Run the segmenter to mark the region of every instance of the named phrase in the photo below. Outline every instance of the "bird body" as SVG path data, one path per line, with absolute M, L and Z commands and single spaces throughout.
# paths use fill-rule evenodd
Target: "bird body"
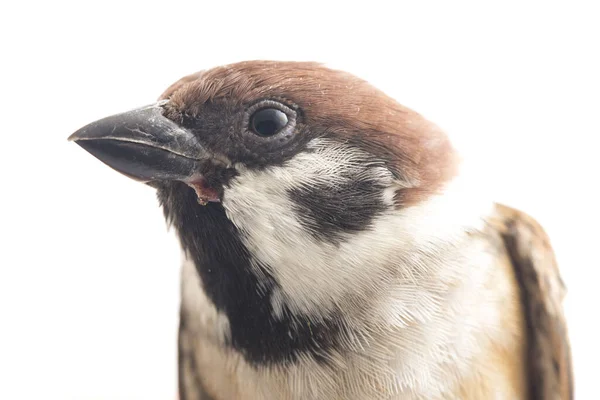
M 310 63 L 256 61 L 229 65 L 190 75 L 173 84 L 156 104 L 92 123 L 73 134 L 72 139 L 112 168 L 155 187 L 166 218 L 179 235 L 183 256 L 179 342 L 179 386 L 181 399 L 484 399 L 567 399 L 572 397 L 570 357 L 561 301 L 564 291 L 546 234 L 534 220 L 520 212 L 495 203 L 485 197 L 469 178 L 456 151 L 441 129 L 355 76 Z
M 387 282 L 374 283 L 371 296 L 349 303 L 345 309 L 360 308 L 353 338 L 348 338 L 345 351 L 334 355 L 328 364 L 308 358 L 288 367 L 254 368 L 235 352 L 228 350 L 223 341 L 226 321 L 198 288 L 200 279 L 193 263 L 186 258 L 183 267 L 183 304 L 203 305 L 188 311 L 183 308 L 180 342 L 184 354 L 195 355 L 194 367 L 182 365 L 183 385 L 193 388 L 201 386 L 211 393 L 219 393 L 219 388 L 226 388 L 222 398 L 301 399 L 316 398 L 370 399 L 455 398 L 468 399 L 499 398 L 527 398 L 527 372 L 524 364 L 526 339 L 524 318 L 515 275 L 500 234 L 489 227 L 480 231 L 472 231 L 448 246 L 435 263 L 417 259 L 399 265 L 415 273 L 406 276 L 412 287 L 394 288 L 385 289 Z M 335 370 L 330 364 L 344 366 Z M 439 285 L 439 279 L 446 279 L 445 284 Z M 439 295 L 447 301 L 435 300 Z M 194 338 L 203 338 L 192 345 Z

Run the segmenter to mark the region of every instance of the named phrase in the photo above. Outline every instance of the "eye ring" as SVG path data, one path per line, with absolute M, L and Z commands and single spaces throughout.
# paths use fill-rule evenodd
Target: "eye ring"
M 244 117 L 245 130 L 255 137 L 265 140 L 274 140 L 278 142 L 284 141 L 288 137 L 292 136 L 295 130 L 296 122 L 296 112 L 291 108 L 275 100 L 263 100 L 253 105 L 247 109 L 245 119 Z

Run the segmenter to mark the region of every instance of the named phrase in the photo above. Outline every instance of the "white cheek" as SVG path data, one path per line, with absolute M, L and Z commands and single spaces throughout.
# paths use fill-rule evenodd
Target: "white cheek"
M 339 255 L 344 253 L 336 245 L 316 240 L 301 223 L 296 213 L 296 207 L 289 197 L 289 190 L 318 185 L 341 185 L 360 174 L 368 173 L 373 178 L 387 185 L 391 185 L 392 179 L 391 173 L 382 165 L 373 165 L 368 169 L 363 168 L 369 159 L 368 154 L 325 140 L 315 140 L 308 146 L 313 151 L 301 153 L 281 167 L 273 167 L 260 171 L 245 170 L 240 166 L 241 173 L 226 190 L 223 201 L 228 216 L 243 234 L 243 240 L 256 261 L 268 267 L 282 289 L 272 295 L 273 308 L 277 314 L 284 302 L 294 311 L 316 316 L 316 306 L 322 311 L 331 311 L 350 284 L 360 277 L 360 260 L 342 259 Z
M 272 297 L 272 305 L 275 312 L 280 312 L 284 302 L 290 309 L 317 319 L 328 313 L 345 306 L 342 301 L 350 294 L 371 293 L 391 288 L 392 282 L 399 276 L 411 279 L 438 273 L 430 270 L 439 266 L 429 265 L 429 259 L 440 243 L 451 241 L 454 236 L 460 236 L 466 228 L 480 224 L 481 207 L 476 208 L 462 192 L 464 188 L 458 180 L 447 189 L 444 196 L 435 197 L 422 204 L 399 211 L 392 208 L 373 220 L 373 229 L 347 235 L 339 245 L 317 239 L 308 232 L 300 222 L 288 193 L 290 189 L 324 183 L 334 184 L 341 181 L 353 168 L 359 173 L 364 173 L 363 164 L 369 162 L 369 155 L 325 140 L 316 140 L 311 143 L 312 152 L 303 152 L 282 166 L 255 171 L 241 169 L 241 173 L 226 190 L 223 203 L 228 216 L 242 233 L 244 242 L 257 262 L 267 267 L 281 287 Z M 392 175 L 381 165 L 373 165 L 370 169 L 377 179 L 391 187 L 383 193 L 385 204 L 393 204 Z M 416 316 L 420 313 L 429 313 L 429 308 L 421 306 L 410 312 Z M 424 295 L 413 294 L 421 299 Z
M 253 171 L 243 169 L 225 193 L 223 204 L 229 218 L 238 227 L 255 263 L 267 268 L 279 285 L 270 298 L 275 315 L 281 314 L 284 305 L 293 312 L 305 315 L 316 321 L 337 310 L 343 310 L 345 322 L 353 328 L 349 337 L 342 338 L 350 352 L 338 360 L 341 365 L 352 365 L 346 378 L 359 382 L 355 393 L 364 393 L 372 383 L 364 381 L 371 373 L 378 378 L 377 388 L 385 388 L 384 393 L 401 392 L 420 393 L 423 398 L 434 398 L 459 379 L 458 374 L 468 375 L 471 371 L 470 357 L 480 352 L 487 338 L 501 336 L 502 326 L 498 308 L 482 301 L 481 293 L 495 265 L 483 242 L 472 240 L 466 232 L 482 229 L 484 223 L 482 217 L 489 213 L 492 203 L 462 174 L 447 185 L 443 193 L 417 205 L 399 210 L 391 208 L 374 219 L 372 229 L 346 235 L 338 244 L 317 239 L 301 224 L 288 193 L 290 189 L 322 183 L 343 183 L 343 171 L 366 162 L 364 154 L 316 141 L 311 152 L 301 154 L 282 166 Z M 285 382 L 298 382 L 299 387 L 327 391 L 330 371 L 325 371 L 309 357 L 305 362 L 287 370 Z M 384 203 L 392 205 L 394 193 L 390 173 L 376 165 L 374 171 L 380 181 L 388 180 L 391 188 L 383 192 Z M 366 353 L 363 344 L 369 345 Z

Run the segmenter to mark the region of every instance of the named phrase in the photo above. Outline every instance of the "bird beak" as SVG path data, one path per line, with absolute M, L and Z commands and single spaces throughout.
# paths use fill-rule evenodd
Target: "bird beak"
M 76 131 L 68 139 L 76 143 L 108 166 L 138 181 L 147 182 L 165 180 L 189 180 L 208 158 L 208 154 L 192 133 L 163 116 L 163 106 L 166 100 L 152 105 L 107 117 L 91 123 Z

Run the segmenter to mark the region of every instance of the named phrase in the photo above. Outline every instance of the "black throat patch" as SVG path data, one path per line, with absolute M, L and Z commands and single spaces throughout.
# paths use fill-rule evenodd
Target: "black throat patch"
M 240 352 L 249 363 L 257 365 L 294 362 L 299 355 L 309 353 L 322 362 L 326 362 L 328 353 L 339 346 L 339 340 L 344 334 L 341 316 L 333 316 L 317 323 L 310 321 L 307 317 L 293 314 L 284 305 L 282 317 L 274 316 L 271 304 L 271 297 L 278 284 L 265 266 L 258 265 L 260 273 L 253 269 L 249 252 L 240 239 L 241 233 L 227 217 L 221 203 L 210 203 L 206 206 L 199 205 L 194 191 L 183 183 L 170 182 L 158 185 L 158 197 L 167 219 L 176 229 L 183 248 L 192 258 L 202 281 L 204 291 L 219 311 L 223 312 L 229 319 L 231 335 L 229 345 Z

